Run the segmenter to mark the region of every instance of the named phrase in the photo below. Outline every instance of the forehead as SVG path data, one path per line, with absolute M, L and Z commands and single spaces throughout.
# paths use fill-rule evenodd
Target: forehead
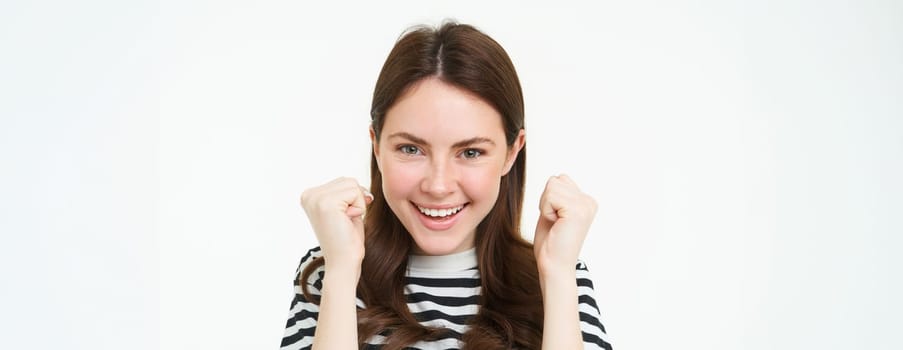
M 495 108 L 477 95 L 443 82 L 437 78 L 430 78 L 413 84 L 386 113 L 382 135 L 403 131 L 428 139 L 457 141 L 464 138 L 483 137 L 493 139 L 499 144 L 504 144 L 504 132 L 502 118 Z

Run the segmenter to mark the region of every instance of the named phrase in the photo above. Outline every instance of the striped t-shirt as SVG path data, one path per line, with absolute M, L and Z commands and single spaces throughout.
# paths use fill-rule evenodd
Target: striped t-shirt
M 443 256 L 409 256 L 405 292 L 410 311 L 425 326 L 448 328 L 447 337 L 435 341 L 412 343 L 408 349 L 459 349 L 463 345 L 460 339 L 469 328 L 468 321 L 479 311 L 478 296 L 481 290 L 475 248 L 464 252 Z M 311 349 L 319 307 L 305 298 L 299 284 L 300 274 L 309 263 L 322 255 L 319 247 L 310 250 L 303 258 L 297 270 L 294 285 L 295 295 L 291 305 L 281 346 L 281 350 Z M 584 349 L 612 349 L 600 319 L 600 313 L 594 298 L 593 285 L 585 264 L 579 261 L 576 267 L 578 293 L 578 308 Z M 308 292 L 319 296 L 325 269 L 321 265 L 308 279 Z M 378 349 L 380 344 L 384 344 L 386 338 L 376 335 L 367 340 L 368 349 Z M 366 307 L 358 297 L 356 305 L 360 308 Z

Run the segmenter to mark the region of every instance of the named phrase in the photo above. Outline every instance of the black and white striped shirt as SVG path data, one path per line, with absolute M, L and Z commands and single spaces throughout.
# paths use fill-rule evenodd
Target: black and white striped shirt
M 461 336 L 469 329 L 468 322 L 478 311 L 477 297 L 481 291 L 475 248 L 464 252 L 445 256 L 410 256 L 408 264 L 407 283 L 404 291 L 410 311 L 425 326 L 448 328 L 448 337 L 434 341 L 411 344 L 410 349 L 458 349 L 462 347 Z M 304 297 L 299 282 L 301 271 L 316 257 L 323 256 L 318 247 L 310 250 L 303 258 L 297 270 L 294 284 L 295 296 L 292 302 L 281 346 L 281 350 L 311 349 L 319 308 Z M 611 349 L 594 297 L 593 285 L 585 263 L 579 262 L 576 267 L 580 324 L 585 349 Z M 311 294 L 320 295 L 325 268 L 321 266 L 308 278 L 308 289 Z M 385 342 L 384 336 L 376 335 L 366 341 L 375 349 Z M 359 308 L 366 307 L 359 298 L 356 303 Z

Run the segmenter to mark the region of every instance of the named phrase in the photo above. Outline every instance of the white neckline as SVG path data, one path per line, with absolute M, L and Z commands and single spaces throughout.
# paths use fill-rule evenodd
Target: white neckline
M 410 255 L 408 263 L 408 268 L 423 271 L 433 271 L 437 272 L 450 271 L 462 271 L 472 269 L 477 267 L 477 259 L 474 247 L 462 252 L 446 255 L 438 256 L 416 255 Z

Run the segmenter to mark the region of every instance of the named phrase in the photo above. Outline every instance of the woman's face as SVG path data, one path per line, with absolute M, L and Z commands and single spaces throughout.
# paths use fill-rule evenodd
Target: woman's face
M 498 196 L 501 176 L 507 173 L 524 143 L 523 129 L 511 148 L 507 147 L 501 116 L 493 107 L 475 95 L 447 84 L 436 78 L 428 78 L 412 86 L 387 112 L 379 141 L 374 143 L 374 151 L 382 176 L 382 186 L 387 203 L 416 242 L 416 254 L 443 255 L 460 252 L 473 247 L 476 227 L 492 209 Z M 375 137 L 371 129 L 371 140 Z

